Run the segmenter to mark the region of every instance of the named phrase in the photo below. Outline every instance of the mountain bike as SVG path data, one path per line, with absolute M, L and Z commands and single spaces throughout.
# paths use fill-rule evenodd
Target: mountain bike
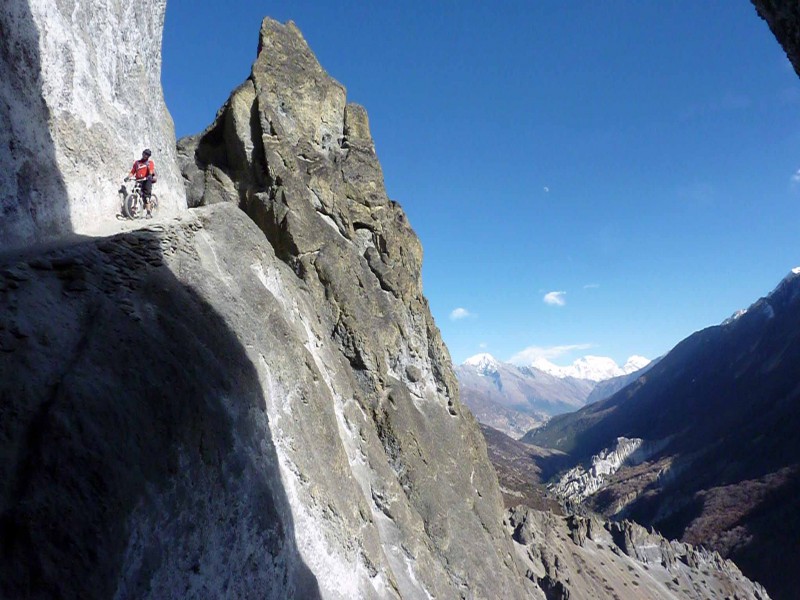
M 157 195 L 151 192 L 149 205 L 145 206 L 142 194 L 142 182 L 145 180 L 137 180 L 130 194 L 124 194 L 123 207 L 122 205 L 123 214 L 128 218 L 132 219 L 149 218 L 156 215 L 159 205 Z M 126 189 L 123 185 L 122 190 Z

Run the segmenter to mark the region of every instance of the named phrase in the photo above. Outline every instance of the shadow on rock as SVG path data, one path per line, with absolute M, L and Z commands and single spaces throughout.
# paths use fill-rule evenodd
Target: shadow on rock
M 102 598 L 319 597 L 318 583 L 295 547 L 293 519 L 280 477 L 258 374 L 241 341 L 213 305 L 170 271 L 190 251 L 178 238 L 192 228 L 185 223 L 168 231 L 140 231 L 55 250 L 0 268 L 0 552 L 0 596 L 10 598 Z
M 45 238 L 72 232 L 72 227 L 66 187 L 57 163 L 54 142 L 48 125 L 51 121 L 51 115 L 44 98 L 39 37 L 28 2 L 9 2 L 0 12 L 0 88 L 0 147 L 3 151 L 4 166 L 0 174 L 0 250 L 21 247 Z

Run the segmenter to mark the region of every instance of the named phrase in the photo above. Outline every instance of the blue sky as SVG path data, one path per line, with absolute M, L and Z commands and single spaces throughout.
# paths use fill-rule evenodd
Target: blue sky
M 771 290 L 800 260 L 800 81 L 766 25 L 747 0 L 648 2 L 538 1 L 465 2 L 456 0 L 387 2 L 241 1 L 231 5 L 207 1 L 169 0 L 165 27 L 163 77 L 166 99 L 179 136 L 196 133 L 208 125 L 233 88 L 246 78 L 255 55 L 260 19 L 295 20 L 325 69 L 348 88 L 348 99 L 366 106 L 390 197 L 401 202 L 424 246 L 423 283 L 434 314 L 455 363 L 484 350 L 505 361 L 526 350 L 563 365 L 586 353 L 611 357 L 621 364 L 632 353 L 655 358 L 698 329 L 718 323 Z

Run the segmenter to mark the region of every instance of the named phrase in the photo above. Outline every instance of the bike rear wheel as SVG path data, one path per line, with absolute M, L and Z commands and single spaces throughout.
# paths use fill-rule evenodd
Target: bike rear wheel
M 142 218 L 143 214 L 143 204 L 141 196 L 135 192 L 126 197 L 123 206 L 123 211 L 126 217 L 132 219 Z

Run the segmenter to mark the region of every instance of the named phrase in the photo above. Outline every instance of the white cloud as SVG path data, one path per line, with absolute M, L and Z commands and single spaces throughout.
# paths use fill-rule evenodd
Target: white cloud
M 566 303 L 565 297 L 566 293 L 565 291 L 551 291 L 544 295 L 543 300 L 546 304 L 554 306 L 564 306 Z
M 800 169 L 799 169 L 792 175 L 791 180 L 793 184 L 800 184 Z
M 482 342 L 479 344 L 479 348 L 484 349 L 486 349 L 488 346 L 488 344 L 484 342 Z
M 544 185 L 543 190 L 545 193 L 549 193 L 550 189 L 548 186 L 545 186 Z
M 596 284 L 592 283 L 594 284 L 587 284 L 582 287 L 585 289 L 596 289 L 600 288 L 600 284 Z
M 530 346 L 512 356 L 508 362 L 519 365 L 530 365 L 537 359 L 545 358 L 549 360 L 557 358 L 572 351 L 592 349 L 593 344 L 574 344 L 572 345 L 566 345 L 546 347 Z
M 450 313 L 449 318 L 454 321 L 477 316 L 468 310 L 462 307 L 458 307 Z

